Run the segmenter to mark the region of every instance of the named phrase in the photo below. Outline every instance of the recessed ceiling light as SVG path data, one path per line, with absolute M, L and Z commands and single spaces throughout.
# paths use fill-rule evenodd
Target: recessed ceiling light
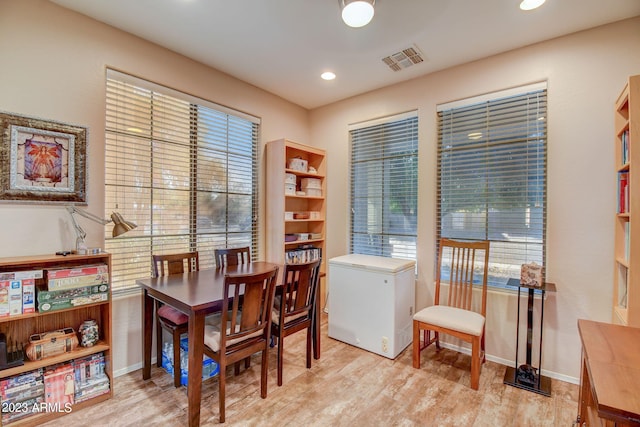
M 325 80 L 332 80 L 336 78 L 336 75 L 332 72 L 325 72 L 321 74 L 321 78 Z
M 520 9 L 527 11 L 527 10 L 531 10 L 535 9 L 539 7 L 544 3 L 545 3 L 545 0 L 523 0 L 520 4 Z

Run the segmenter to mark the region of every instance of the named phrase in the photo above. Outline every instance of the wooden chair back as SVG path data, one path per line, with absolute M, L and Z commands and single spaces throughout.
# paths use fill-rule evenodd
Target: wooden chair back
M 436 284 L 434 305 L 442 304 L 467 310 L 472 310 L 473 290 L 473 285 L 478 284 L 482 285 L 481 308 L 479 312 L 485 317 L 486 313 L 486 303 L 489 256 L 489 241 L 478 241 L 474 242 L 458 241 L 444 238 L 440 240 L 438 260 L 439 264 L 436 275 Z M 447 295 L 441 298 L 441 280 L 449 284 Z
M 187 252 L 185 253 L 154 255 L 152 256 L 153 268 L 153 273 L 154 277 L 161 277 L 166 275 L 183 273 L 186 271 L 199 271 L 199 261 L 198 252 Z
M 320 259 L 309 263 L 295 264 L 287 264 L 284 271 L 283 284 L 277 291 L 274 305 L 272 321 L 272 337 L 277 338 L 278 347 L 277 360 L 277 381 L 280 387 L 283 382 L 283 356 L 284 338 L 299 331 L 307 330 L 306 349 L 306 367 L 311 369 L 311 363 L 313 328 L 317 307 L 317 299 L 320 271 Z
M 221 268 L 227 266 L 232 266 L 236 265 L 249 264 L 251 261 L 251 251 L 249 246 L 245 247 L 231 248 L 215 249 L 214 251 L 216 266 L 217 268 Z
M 300 322 L 311 321 L 311 317 L 314 311 L 313 309 L 316 301 L 319 278 L 320 259 L 309 263 L 297 264 L 286 264 L 284 272 L 283 283 L 279 297 L 279 320 L 278 325 L 285 328 L 289 322 L 300 323 Z
M 250 274 L 226 275 L 225 280 L 224 296 L 221 321 L 223 325 L 227 322 L 227 328 L 221 335 L 220 349 L 229 355 L 235 351 L 234 343 L 240 343 L 242 348 L 252 343 L 268 339 L 275 289 L 278 268 L 276 267 L 271 271 L 258 274 Z M 242 299 L 238 297 L 243 294 L 242 304 L 237 303 Z

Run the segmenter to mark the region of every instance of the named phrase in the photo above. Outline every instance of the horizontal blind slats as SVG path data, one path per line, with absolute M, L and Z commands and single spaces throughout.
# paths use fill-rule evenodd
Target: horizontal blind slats
M 380 123 L 367 127 L 350 130 L 351 148 L 351 223 L 350 240 L 351 252 L 365 254 L 416 260 L 417 212 L 417 189 L 418 121 L 416 116 Z
M 490 283 L 495 285 L 506 282 L 507 277 L 518 277 L 521 264 L 534 261 L 543 264 L 545 260 L 544 240 L 546 227 L 546 88 L 517 95 L 444 110 L 438 112 L 438 163 L 437 167 L 438 185 L 437 227 L 439 236 L 462 239 L 492 240 L 490 256 Z
M 109 72 L 107 77 L 105 175 L 105 201 L 107 209 L 116 209 L 127 219 L 139 225 L 136 230 L 116 239 L 105 234 L 107 250 L 112 253 L 113 283 L 114 288 L 135 286 L 135 279 L 151 275 L 151 255 L 199 250 L 201 269 L 214 265 L 213 250 L 220 247 L 251 246 L 253 258 L 258 256 L 256 213 L 258 209 L 257 175 L 258 121 L 238 117 L 193 102 L 193 97 L 178 98 L 177 92 L 168 90 L 172 95 L 163 94 L 157 85 L 149 84 L 153 89 L 145 88 L 146 82 L 140 81 L 140 86 L 109 77 L 118 74 Z

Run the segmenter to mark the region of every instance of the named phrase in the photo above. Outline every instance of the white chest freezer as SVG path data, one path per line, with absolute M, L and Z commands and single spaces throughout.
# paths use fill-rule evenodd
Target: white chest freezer
M 392 359 L 393 359 L 412 342 L 412 318 L 414 313 L 415 295 L 415 261 L 367 255 L 351 254 L 329 259 L 328 289 L 328 336 L 333 338 Z

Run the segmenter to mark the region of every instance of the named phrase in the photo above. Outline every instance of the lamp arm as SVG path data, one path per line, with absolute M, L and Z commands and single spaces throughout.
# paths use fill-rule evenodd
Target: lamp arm
M 81 216 L 103 225 L 105 225 L 113 221 L 110 220 L 112 219 L 104 219 L 99 217 L 84 210 L 80 210 L 78 209 L 74 206 L 68 206 L 67 208 L 73 219 L 73 214 L 77 214 Z M 75 220 L 74 218 L 74 222 L 75 224 Z

